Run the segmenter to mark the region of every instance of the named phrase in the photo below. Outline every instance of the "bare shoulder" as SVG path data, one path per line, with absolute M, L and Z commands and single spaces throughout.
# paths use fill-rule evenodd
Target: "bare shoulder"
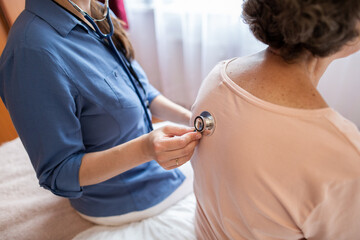
M 329 107 L 328 105 L 314 86 L 308 81 L 305 78 L 301 72 L 297 72 L 277 65 L 277 63 L 267 59 L 262 52 L 261 52 L 254 55 L 238 58 L 230 62 L 227 66 L 226 73 L 231 80 L 239 86 L 254 96 L 268 102 L 279 105 L 293 108 L 308 109 L 317 109 Z

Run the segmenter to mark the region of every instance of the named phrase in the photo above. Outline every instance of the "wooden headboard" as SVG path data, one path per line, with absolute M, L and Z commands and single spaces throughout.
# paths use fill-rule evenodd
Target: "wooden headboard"
M 0 54 L 5 46 L 9 30 L 19 14 L 20 14 L 25 7 L 25 0 L 0 0 Z M 16 138 L 17 134 L 11 120 L 9 115 L 5 107 L 0 100 L 0 144 L 11 140 Z

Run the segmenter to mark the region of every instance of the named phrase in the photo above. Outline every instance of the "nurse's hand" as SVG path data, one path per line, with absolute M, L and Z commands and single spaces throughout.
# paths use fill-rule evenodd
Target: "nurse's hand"
M 194 128 L 178 126 L 169 126 L 171 125 L 154 130 L 148 134 L 148 147 L 151 158 L 156 160 L 160 166 L 167 170 L 173 169 L 178 167 L 189 161 L 193 153 L 195 148 L 199 141 L 202 135 L 198 132 L 194 132 Z

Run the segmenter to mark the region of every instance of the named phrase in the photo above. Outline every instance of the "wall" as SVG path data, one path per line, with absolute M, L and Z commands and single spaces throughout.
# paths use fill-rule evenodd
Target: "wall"
M 9 26 L 11 26 L 20 12 L 24 9 L 25 1 L 23 0 L 1 0 L 0 3 L 0 53 L 2 52 L 5 46 L 9 29 Z M 17 135 L 15 128 L 14 128 L 8 112 L 5 107 L 2 101 L 0 101 L 0 144 L 15 139 Z

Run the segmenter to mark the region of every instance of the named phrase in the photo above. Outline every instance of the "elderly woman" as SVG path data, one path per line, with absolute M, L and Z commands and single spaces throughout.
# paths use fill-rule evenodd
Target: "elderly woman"
M 191 160 L 195 174 L 195 191 L 197 199 L 196 226 L 198 239 L 360 239 L 360 134 L 356 126 L 329 107 L 317 89 L 318 82 L 328 66 L 333 60 L 345 57 L 360 50 L 360 2 L 356 0 L 334 1 L 312 0 L 275 0 L 271 1 L 257 0 L 246 0 L 244 4 L 243 16 L 253 33 L 259 40 L 268 45 L 267 49 L 254 55 L 233 59 L 219 63 L 204 81 L 192 110 L 195 116 L 204 110 L 211 112 L 216 120 L 216 127 L 213 135 L 202 139 Z

